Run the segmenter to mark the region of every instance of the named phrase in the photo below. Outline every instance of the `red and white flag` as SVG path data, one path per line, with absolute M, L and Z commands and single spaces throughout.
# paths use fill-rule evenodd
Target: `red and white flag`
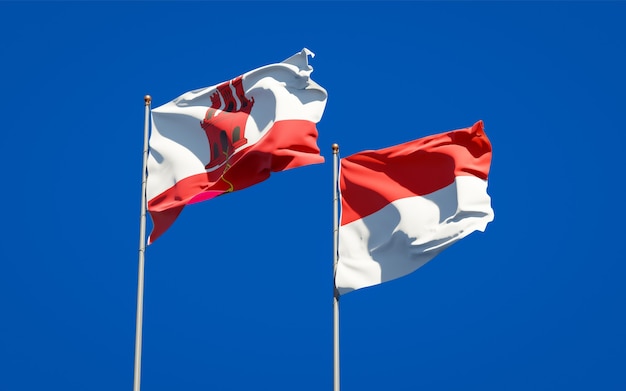
M 148 209 L 153 222 L 153 229 L 148 239 L 149 245 L 170 227 L 186 205 L 204 201 L 232 191 L 240 190 L 265 180 L 272 173 L 324 161 L 317 145 L 317 124 L 321 119 L 327 100 L 327 91 L 309 78 L 313 69 L 308 63 L 308 55 L 315 56 L 307 49 L 303 50 L 280 63 L 268 65 L 246 73 L 236 78 L 217 85 L 188 92 L 170 102 L 152 110 L 152 125 L 149 147 L 147 190 Z
M 491 145 L 483 129 L 483 122 L 479 121 L 471 127 L 431 136 L 376 151 L 364 151 L 342 159 L 340 169 L 341 218 L 339 229 L 338 258 L 335 281 L 339 295 L 404 276 L 416 270 L 451 245 L 476 230 L 485 231 L 486 225 L 494 219 L 490 196 L 486 192 L 492 153 Z

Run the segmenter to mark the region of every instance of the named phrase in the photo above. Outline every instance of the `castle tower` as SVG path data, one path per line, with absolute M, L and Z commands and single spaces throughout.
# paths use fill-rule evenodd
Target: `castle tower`
M 234 151 L 238 147 L 246 144 L 247 140 L 245 137 L 245 126 L 255 100 L 253 99 L 248 99 L 245 95 L 242 82 L 242 77 L 240 76 L 230 81 L 221 84 L 216 87 L 216 91 L 211 97 L 212 105 L 207 111 L 204 119 L 201 123 L 201 127 L 203 128 L 210 143 L 211 159 L 205 168 L 211 168 L 223 163 Z

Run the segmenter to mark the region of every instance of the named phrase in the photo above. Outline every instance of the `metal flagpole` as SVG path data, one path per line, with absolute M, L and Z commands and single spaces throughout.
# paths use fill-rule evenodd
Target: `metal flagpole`
M 333 193 L 334 197 L 333 218 L 333 263 L 334 267 L 333 278 L 336 274 L 337 265 L 338 259 L 338 154 L 339 148 L 338 144 L 332 144 L 333 154 Z M 334 369 L 334 391 L 340 391 L 339 350 L 339 292 L 334 284 L 334 292 L 333 303 L 334 307 L 333 326 L 333 335 Z
M 151 98 L 149 94 L 144 97 L 145 105 L 144 140 L 143 155 L 142 180 L 141 207 L 140 224 L 139 252 L 138 259 L 138 279 L 137 298 L 136 321 L 135 355 L 134 372 L 134 382 L 133 391 L 140 391 L 141 359 L 142 341 L 143 305 L 144 277 L 144 271 L 146 240 L 145 236 L 146 230 L 146 194 L 147 172 L 148 148 L 148 140 Z

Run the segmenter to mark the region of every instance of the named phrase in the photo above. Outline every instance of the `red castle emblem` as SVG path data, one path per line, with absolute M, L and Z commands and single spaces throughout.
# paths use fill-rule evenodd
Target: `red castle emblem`
M 211 159 L 205 168 L 211 168 L 223 163 L 233 154 L 234 150 L 240 146 L 245 145 L 247 141 L 245 137 L 245 125 L 254 103 L 254 98 L 248 99 L 245 95 L 242 82 L 242 75 L 232 80 L 221 84 L 216 87 L 216 91 L 211 97 L 211 106 L 207 111 L 204 119 L 200 124 L 204 130 L 208 139 L 210 146 Z

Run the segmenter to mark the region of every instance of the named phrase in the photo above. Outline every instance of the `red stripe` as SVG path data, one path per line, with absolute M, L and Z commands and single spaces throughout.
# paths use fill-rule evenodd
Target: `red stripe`
M 198 174 L 182 179 L 169 189 L 148 201 L 148 209 L 152 218 L 154 227 L 149 239 L 149 243 L 153 242 L 172 225 L 184 207 L 199 195 L 208 191 L 213 191 L 226 193 L 246 188 L 269 178 L 271 172 L 276 172 L 307 165 L 325 162 L 317 145 L 318 134 L 315 123 L 304 120 L 286 120 L 276 122 L 258 142 L 232 155 L 227 164 L 223 165 L 220 169 L 207 173 Z
M 434 135 L 376 151 L 364 151 L 350 156 L 341 160 L 340 185 L 342 198 L 341 205 L 341 226 L 374 213 L 393 201 L 404 198 L 429 194 L 453 183 L 456 176 L 471 175 L 486 180 L 488 175 L 491 161 L 491 144 L 483 130 L 483 122 L 479 121 L 471 127 Z

